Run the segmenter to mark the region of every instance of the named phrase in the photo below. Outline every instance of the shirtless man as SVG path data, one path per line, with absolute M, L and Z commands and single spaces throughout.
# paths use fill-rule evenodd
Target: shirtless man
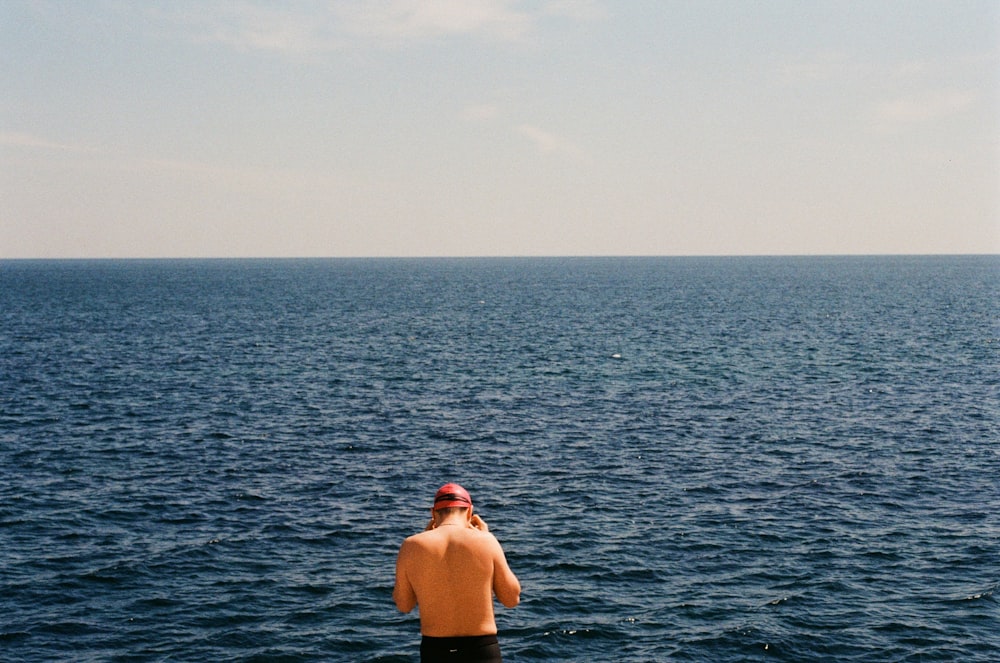
M 441 661 L 493 663 L 501 661 L 493 605 L 493 595 L 505 606 L 511 608 L 519 603 L 521 585 L 509 567 L 500 544 L 480 517 L 473 514 L 472 500 L 467 491 L 457 484 L 449 483 L 441 487 L 436 494 L 431 519 L 424 531 L 405 539 L 398 554 L 393 598 L 399 610 L 406 614 L 419 604 L 421 631 L 421 662 L 426 663 Z

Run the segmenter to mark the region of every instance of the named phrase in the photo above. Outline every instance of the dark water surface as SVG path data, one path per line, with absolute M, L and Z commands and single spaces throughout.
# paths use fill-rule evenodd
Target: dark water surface
M 1000 661 L 1000 257 L 980 257 L 0 262 L 0 659 L 7 661 L 416 661 L 417 617 L 396 613 L 391 597 L 395 555 L 401 539 L 423 527 L 435 487 L 451 479 L 468 487 L 525 587 L 519 608 L 497 610 L 506 661 Z

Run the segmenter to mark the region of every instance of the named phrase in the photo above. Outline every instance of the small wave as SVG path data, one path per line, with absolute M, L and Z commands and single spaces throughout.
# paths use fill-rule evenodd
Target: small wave
M 986 590 L 972 594 L 967 595 L 959 600 L 964 601 L 976 601 L 986 599 L 993 599 L 996 591 L 996 587 L 993 587 Z
M 560 629 L 557 631 L 547 631 L 543 633 L 544 637 L 554 636 L 552 635 L 564 636 L 589 635 L 592 631 L 589 629 Z
M 766 606 L 776 606 L 784 604 L 792 601 L 798 597 L 794 596 L 789 596 L 785 596 L 774 599 L 767 602 Z

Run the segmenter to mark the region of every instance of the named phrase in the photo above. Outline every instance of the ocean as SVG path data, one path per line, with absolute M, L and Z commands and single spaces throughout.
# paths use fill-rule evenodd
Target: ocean
M 997 661 L 1000 648 L 1000 256 L 888 257 L 592 258 L 0 261 L 0 661 L 417 661 L 417 614 L 399 614 L 391 598 L 395 557 L 402 539 L 424 528 L 436 487 L 453 480 L 467 487 L 523 585 L 521 606 L 496 611 L 505 661 L 643 662 L 648 661 Z

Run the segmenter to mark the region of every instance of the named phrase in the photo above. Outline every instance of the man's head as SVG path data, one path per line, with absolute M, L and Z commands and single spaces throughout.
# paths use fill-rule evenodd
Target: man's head
M 434 503 L 434 510 L 456 507 L 461 508 L 472 508 L 472 503 L 471 496 L 463 487 L 456 483 L 448 483 L 440 487 L 435 496 Z
M 471 497 L 467 491 L 461 486 L 455 483 L 448 483 L 440 487 L 435 496 L 434 503 L 432 510 L 440 519 L 459 511 L 466 511 L 466 516 L 471 518 L 472 506 L 473 508 Z

